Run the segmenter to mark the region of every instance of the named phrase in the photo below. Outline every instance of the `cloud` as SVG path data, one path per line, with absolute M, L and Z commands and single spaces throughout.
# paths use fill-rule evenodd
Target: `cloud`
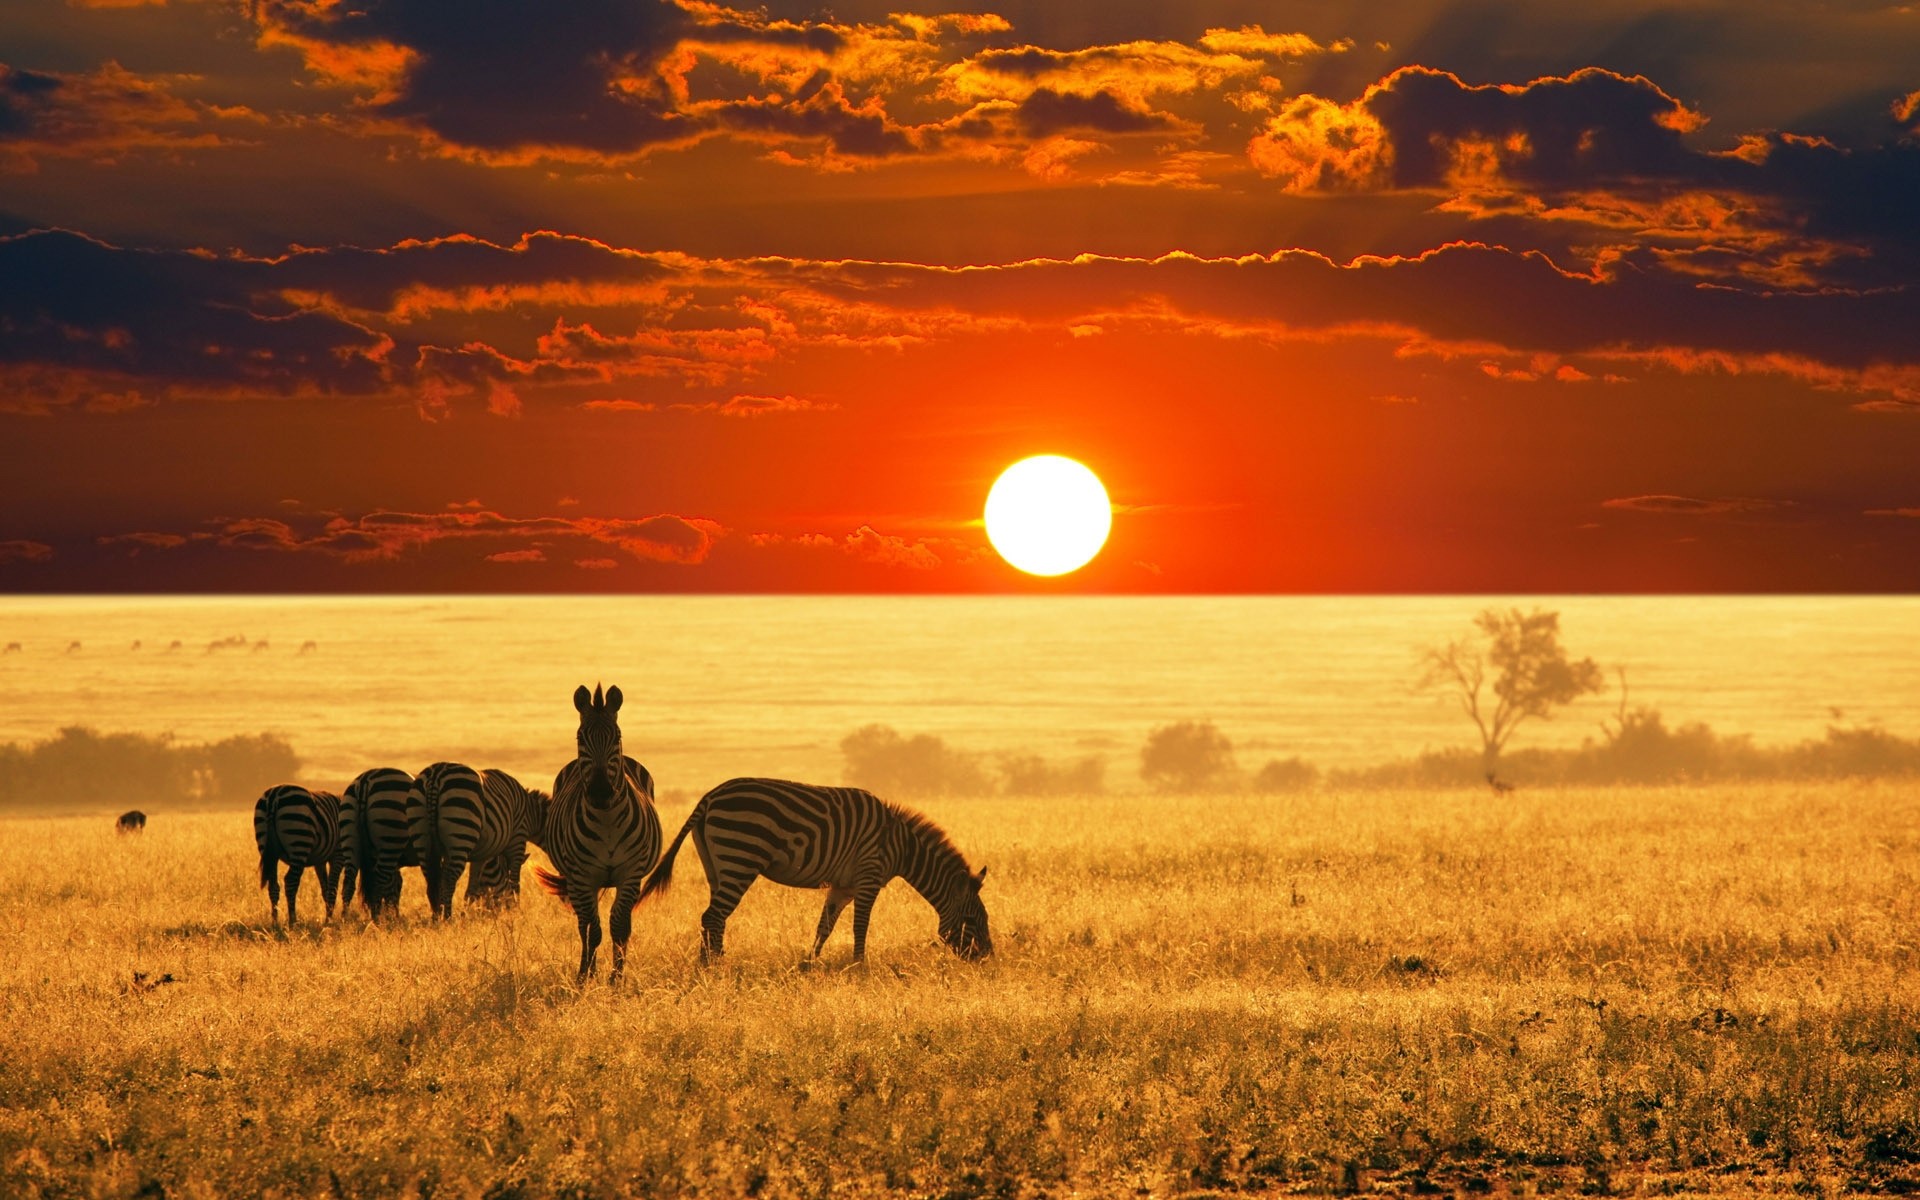
M 576 517 L 509 518 L 494 511 L 462 509 L 434 512 L 375 511 L 356 517 L 339 516 L 299 524 L 275 518 L 227 517 L 208 522 L 212 528 L 187 534 L 140 532 L 98 538 L 100 544 L 127 544 L 142 548 L 173 550 L 192 544 L 210 544 L 229 549 L 292 554 L 317 554 L 352 563 L 399 559 L 440 543 L 472 544 L 481 560 L 500 563 L 533 563 L 547 561 L 546 549 L 557 544 L 619 549 L 637 561 L 687 565 L 704 563 L 725 528 L 713 521 L 667 514 L 636 518 Z
M 50 561 L 54 555 L 53 547 L 45 543 L 22 539 L 0 541 L 0 563 L 42 563 Z
M 93 71 L 68 73 L 27 70 L 0 63 L 0 172 L 35 171 L 44 158 L 80 158 L 109 163 L 136 150 L 178 151 L 222 145 L 227 139 L 207 127 L 221 120 L 246 116 L 245 110 L 219 110 L 176 96 L 166 81 L 136 74 L 110 61 Z
M 1693 516 L 1721 516 L 1765 512 L 1789 506 L 1787 502 L 1752 498 L 1730 497 L 1703 499 L 1676 495 L 1654 494 L 1606 500 L 1600 506 L 1604 508 L 1646 513 Z
M 1289 191 L 1426 190 L 1453 196 L 1442 209 L 1475 217 L 1581 222 L 1616 231 L 1621 241 L 1648 247 L 1669 241 L 1696 255 L 1683 269 L 1728 282 L 1811 288 L 1833 284 L 1835 265 L 1871 284 L 1905 283 L 1920 253 L 1920 227 L 1902 215 L 1920 203 L 1920 144 L 1905 138 L 1857 149 L 1789 132 L 1749 133 L 1724 150 L 1697 148 L 1690 139 L 1708 119 L 1648 79 L 1593 67 L 1519 84 L 1469 84 L 1450 72 L 1412 65 L 1392 72 L 1348 104 L 1308 94 L 1287 101 L 1247 145 L 1250 164 Z

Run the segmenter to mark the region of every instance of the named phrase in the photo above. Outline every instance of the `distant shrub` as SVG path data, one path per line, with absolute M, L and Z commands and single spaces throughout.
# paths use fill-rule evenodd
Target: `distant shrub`
M 1160 791 L 1190 792 L 1237 785 L 1238 773 L 1231 742 L 1211 721 L 1186 721 L 1156 728 L 1151 732 L 1141 753 L 1141 776 L 1151 786 Z
M 1002 757 L 1000 764 L 1004 793 L 1017 796 L 1095 795 L 1104 792 L 1106 761 L 1096 755 L 1057 764 L 1038 755 L 1027 754 Z
M 301 762 L 286 739 L 274 734 L 241 735 L 210 744 L 180 744 L 169 734 L 104 733 L 75 725 L 40 743 L 0 745 L 0 804 L 16 807 L 57 808 L 152 808 L 229 805 L 249 802 L 268 786 L 295 779 Z
M 1311 790 L 1320 780 L 1320 769 L 1296 756 L 1285 759 L 1270 760 L 1255 774 L 1250 784 L 1252 791 L 1263 793 L 1284 793 Z
M 922 734 L 907 738 L 887 724 L 869 724 L 843 738 L 840 744 L 849 783 L 884 796 L 954 796 L 983 795 L 992 791 L 991 781 L 978 756 L 953 749 L 938 736 Z

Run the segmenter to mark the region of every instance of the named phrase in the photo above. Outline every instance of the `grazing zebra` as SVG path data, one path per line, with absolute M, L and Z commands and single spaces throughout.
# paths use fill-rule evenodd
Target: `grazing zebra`
M 139 810 L 131 810 L 121 815 L 116 822 L 116 832 L 122 834 L 143 832 L 147 819 L 145 813 Z
M 853 903 L 854 960 L 863 961 L 871 907 L 882 888 L 895 876 L 903 878 L 936 910 L 940 937 L 960 956 L 973 960 L 993 952 L 987 913 L 979 895 L 986 871 L 973 872 L 946 834 L 928 818 L 856 788 L 814 786 L 780 780 L 740 778 L 719 785 L 699 801 L 641 892 L 643 898 L 667 887 L 680 844 L 692 831 L 709 882 L 710 902 L 702 918 L 702 962 L 724 953 L 725 924 L 749 886 L 761 875 L 785 886 L 828 889 L 811 956 L 817 958 L 847 903 Z
M 454 891 L 461 874 L 471 862 L 477 867 L 469 881 L 467 898 L 510 903 L 518 898 L 520 873 L 526 857 L 526 842 L 544 837 L 545 794 L 527 789 L 507 772 L 491 769 L 473 775 L 470 768 L 440 763 L 421 774 L 443 771 L 438 804 L 432 808 L 433 848 L 425 861 L 437 863 L 435 874 L 438 899 L 443 915 L 450 915 Z M 478 865 L 489 864 L 483 877 Z
M 343 797 L 341 823 L 342 903 L 352 902 L 356 876 L 369 916 L 377 918 L 385 908 L 397 908 L 401 891 L 400 867 L 421 866 L 415 842 L 416 829 L 424 833 L 424 811 L 412 801 L 413 776 L 403 770 L 389 767 L 363 771 L 348 787 Z
M 527 857 L 527 843 L 537 844 L 544 838 L 549 796 L 544 790 L 524 788 L 515 777 L 495 768 L 482 771 L 484 805 L 479 815 L 482 823 L 468 859 L 472 864 L 466 892 L 467 901 L 510 906 L 518 902 L 522 869 Z M 443 812 L 443 829 L 447 822 Z
M 632 912 L 647 873 L 659 858 L 662 831 L 654 805 L 652 777 L 640 763 L 624 755 L 617 715 L 624 698 L 618 686 L 608 688 L 603 699 L 598 686 L 591 696 L 583 684 L 573 696 L 580 719 L 577 736 L 577 757 L 557 774 L 541 846 L 558 871 L 536 870 L 541 884 L 554 894 L 566 897 L 576 914 L 581 940 L 579 983 L 592 976 L 602 931 L 598 908 L 599 891 L 609 887 L 617 889 L 608 921 L 614 945 L 610 982 L 617 982 L 623 972 Z
M 268 890 L 276 926 L 279 922 L 280 885 L 275 878 L 275 862 L 286 862 L 285 884 L 288 925 L 296 923 L 296 898 L 302 872 L 310 866 L 319 877 L 328 918 L 333 915 L 338 879 L 339 814 L 340 798 L 331 792 L 313 791 L 297 785 L 281 785 L 268 789 L 256 803 L 254 817 L 256 843 L 260 853 L 260 883 Z
M 484 800 L 481 773 L 460 763 L 436 762 L 421 771 L 412 785 L 409 804 L 422 814 L 413 828 L 414 848 L 427 880 L 430 905 L 435 919 L 451 919 L 454 888 L 470 856 L 471 840 L 467 832 L 475 823 Z

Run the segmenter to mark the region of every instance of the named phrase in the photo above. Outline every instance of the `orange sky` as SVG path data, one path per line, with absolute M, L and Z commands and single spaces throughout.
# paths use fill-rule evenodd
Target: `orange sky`
M 986 4 L 967 14 L 908 6 L 415 0 L 212 2 L 17 0 L 0 13 L 0 583 L 4 591 L 990 591 L 1227 592 L 1908 591 L 1920 583 L 1920 17 L 1897 5 L 1423 3 Z M 1027 579 L 991 554 L 977 519 L 988 485 L 1006 463 L 1041 451 L 1075 455 L 1099 471 L 1118 505 L 1111 543 L 1094 565 L 1060 580 Z

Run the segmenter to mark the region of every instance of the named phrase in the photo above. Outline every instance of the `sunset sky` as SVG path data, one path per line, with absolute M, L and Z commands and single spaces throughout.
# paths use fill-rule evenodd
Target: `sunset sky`
M 0 31 L 0 591 L 1246 592 L 1905 591 L 1920 589 L 1920 9 L 1910 3 L 1514 3 L 1035 0 L 938 5 L 489 0 L 7 0 Z M 1039 452 L 1071 455 L 1098 471 L 1116 504 L 1111 542 L 1088 568 L 1055 580 L 1023 577 L 990 551 L 979 520 L 988 486 L 1007 463 Z

